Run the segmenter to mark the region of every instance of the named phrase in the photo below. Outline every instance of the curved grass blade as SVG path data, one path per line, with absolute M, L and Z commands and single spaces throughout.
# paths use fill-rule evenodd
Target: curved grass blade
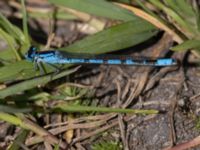
M 184 17 L 195 17 L 195 13 L 190 2 L 186 0 L 178 1 L 180 0 L 165 0 L 165 4 L 166 2 L 168 6 L 169 5 L 171 8 Z M 184 15 L 186 16 L 183 16 Z
M 105 53 L 122 49 L 130 47 L 145 41 L 153 36 L 157 33 L 155 27 L 147 22 L 145 21 L 139 20 L 141 21 L 131 21 L 120 24 L 109 28 L 96 34 L 87 37 L 82 40 L 75 43 L 67 47 L 64 47 L 60 49 L 66 51 L 76 53 L 87 53 L 98 54 Z
M 17 60 L 21 60 L 20 56 L 16 50 L 14 46 L 15 46 L 16 43 L 15 42 L 14 38 L 7 33 L 3 30 L 0 28 L 0 37 L 4 39 L 5 41 L 6 39 L 6 41 L 13 53 L 13 57 L 14 55 Z
M 59 145 L 62 149 L 66 149 L 66 144 L 64 142 L 60 141 L 55 137 L 53 136 L 46 130 L 35 123 L 31 121 L 26 118 L 25 117 L 23 114 L 17 114 L 17 116 L 15 115 L 7 114 L 9 113 L 0 112 L 0 120 L 2 120 L 8 122 L 12 124 L 20 127 L 24 129 L 26 129 L 32 131 L 37 134 L 41 137 L 43 137 L 43 141 L 44 140 L 50 143 L 51 144 L 55 144 L 59 143 Z
M 19 28 L 12 24 L 0 13 L 0 27 L 5 31 L 14 37 L 17 41 L 17 42 L 21 44 L 21 45 L 25 43 L 25 37 L 23 33 Z
M 17 60 L 15 55 L 13 55 L 13 50 L 12 52 L 10 47 L 9 47 L 1 51 L 0 52 L 0 62 L 5 65 L 7 64 L 16 63 L 17 63 L 16 60 Z M 27 50 L 26 46 L 22 46 L 20 50 L 20 53 L 24 54 L 28 51 Z
M 11 86 L 4 89 L 0 90 L 0 99 L 2 99 L 8 96 L 19 93 L 37 86 L 38 85 L 45 84 L 56 79 L 66 76 L 76 71 L 77 71 L 78 68 L 74 68 L 76 69 L 67 70 L 60 73 L 54 76 L 50 74 L 51 75 L 47 75 L 39 77 L 24 81 L 21 82 Z
M 171 50 L 177 51 L 181 51 L 195 48 L 200 48 L 200 41 L 198 40 L 189 40 L 187 41 L 186 41 L 178 45 L 171 48 Z
M 189 22 L 187 22 L 177 13 L 172 9 L 164 5 L 161 1 L 155 0 L 149 0 L 149 1 L 160 9 L 165 11 L 167 14 L 168 15 L 175 21 L 183 28 L 189 32 L 190 32 L 194 34 L 194 35 L 196 34 L 196 30 L 187 23 Z M 187 34 L 191 35 L 189 33 Z
M 140 20 L 137 16 L 133 16 L 135 15 L 129 12 L 129 11 L 119 7 L 115 5 L 110 2 L 108 2 L 104 0 L 67 0 L 50 0 L 48 1 L 56 5 L 68 7 L 74 9 L 91 14 L 98 16 L 104 17 L 112 19 L 127 21 L 130 20 Z

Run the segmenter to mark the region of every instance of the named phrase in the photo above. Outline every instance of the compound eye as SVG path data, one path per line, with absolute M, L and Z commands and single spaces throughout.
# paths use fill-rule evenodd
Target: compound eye
M 31 51 L 37 51 L 37 48 L 33 46 L 32 46 L 28 49 Z
M 26 58 L 32 59 L 34 56 L 37 50 L 37 48 L 33 46 L 31 46 L 28 51 L 26 55 Z

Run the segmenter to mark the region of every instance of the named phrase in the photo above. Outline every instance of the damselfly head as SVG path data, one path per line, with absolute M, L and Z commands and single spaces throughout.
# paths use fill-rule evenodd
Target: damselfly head
M 37 50 L 37 48 L 33 46 L 31 46 L 25 55 L 26 60 L 31 61 L 33 61 Z

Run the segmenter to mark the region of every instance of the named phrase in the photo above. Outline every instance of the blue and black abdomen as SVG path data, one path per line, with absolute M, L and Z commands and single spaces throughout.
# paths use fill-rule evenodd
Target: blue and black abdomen
M 37 52 L 37 49 L 34 47 L 30 47 L 30 48 L 26 55 L 25 56 L 27 60 L 37 62 L 42 62 L 52 64 L 101 64 L 120 65 L 132 65 L 139 66 L 143 65 L 144 66 L 167 66 L 176 65 L 177 63 L 175 59 L 169 58 L 159 58 L 155 59 L 143 58 L 142 57 L 136 58 L 128 56 L 107 55 L 105 54 L 98 55 L 86 54 L 81 54 L 69 53 L 61 51 L 54 50 L 48 51 Z
M 110 55 L 101 55 L 81 54 L 68 53 L 60 51 L 55 51 L 55 56 L 54 60 L 52 60 L 53 63 L 64 64 L 101 64 L 120 65 L 134 65 L 159 66 L 165 66 L 176 65 L 176 60 L 175 60 L 171 58 L 162 58 L 154 59 L 140 58 L 136 58 L 124 56 Z

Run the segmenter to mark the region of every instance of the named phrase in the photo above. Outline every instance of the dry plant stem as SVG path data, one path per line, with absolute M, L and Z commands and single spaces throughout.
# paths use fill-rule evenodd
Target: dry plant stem
M 99 115 L 91 116 L 83 117 L 75 119 L 72 121 L 71 122 L 71 123 L 75 124 L 83 122 L 94 121 L 102 120 L 107 119 L 107 120 L 111 119 L 113 115 L 111 114 L 106 114 L 104 115 Z M 45 128 L 53 127 L 67 125 L 68 123 L 68 121 L 64 122 L 62 122 L 53 124 L 49 124 L 44 127 Z
M 172 101 L 170 109 L 171 107 L 171 111 L 169 113 L 168 120 L 169 118 L 170 126 L 170 144 L 172 147 L 175 142 L 176 140 L 176 135 L 174 125 L 174 120 L 173 115 L 176 107 L 176 103 L 177 103 L 176 99 L 173 98 Z
M 169 72 L 170 72 L 174 71 L 178 69 L 178 66 L 173 66 L 175 67 L 166 67 L 161 69 L 155 76 L 151 78 L 146 87 L 144 91 L 145 92 L 149 91 L 150 89 L 154 87 L 155 84 L 159 82 L 161 78 L 162 78 Z
M 124 149 L 125 150 L 129 150 L 127 138 L 126 140 L 126 133 L 125 124 L 124 123 L 122 114 L 119 114 L 118 117 L 119 126 L 122 140 L 123 145 Z
M 71 124 L 66 125 L 66 126 L 54 128 L 55 129 L 49 129 L 51 130 L 47 131 L 54 135 L 56 135 L 64 132 L 68 130 L 75 129 L 81 129 L 96 128 L 102 125 L 106 124 L 106 122 L 116 116 L 116 114 L 109 114 L 111 115 L 107 117 L 98 121 L 96 121 L 88 123 L 85 123 L 75 124 L 72 120 Z M 44 140 L 39 136 L 35 136 L 30 138 L 26 141 L 26 145 L 33 145 L 41 142 Z
M 80 144 L 82 143 L 77 143 L 75 144 L 76 148 L 76 149 L 73 150 L 87 150 Z
M 200 88 L 200 85 L 198 84 L 194 84 L 193 82 L 189 81 L 187 81 L 187 83 L 194 87 Z M 199 77 L 198 75 L 197 77 Z
M 179 81 L 179 76 L 176 76 L 176 75 L 172 77 L 168 77 L 160 79 L 160 82 L 166 83 L 167 82 L 173 82 L 171 84 L 177 85 L 178 84 L 180 80 Z
M 95 88 L 91 85 L 86 85 L 75 83 L 65 83 L 65 86 L 77 87 L 82 88 L 89 88 L 90 89 Z M 56 87 L 56 89 L 57 89 L 57 88 Z
M 125 99 L 126 95 L 128 95 L 129 89 L 130 89 L 131 81 L 132 80 L 128 79 L 128 83 L 126 85 L 124 89 L 121 97 L 122 97 L 122 100 Z
M 183 71 L 181 72 L 182 76 L 180 83 L 177 88 L 177 90 L 175 94 L 175 98 L 173 100 L 172 98 L 171 105 L 171 110 L 169 112 L 170 130 L 171 128 L 170 132 L 171 131 L 170 135 L 171 139 L 171 147 L 175 142 L 176 144 L 176 135 L 174 125 L 174 114 L 177 103 L 177 102 L 179 98 L 180 91 L 181 91 L 185 80 Z
M 54 136 L 50 133 L 33 122 L 26 118 L 25 118 L 23 114 L 17 114 L 16 113 L 17 117 L 13 115 L 7 114 L 9 113 L 0 112 L 0 119 L 11 123 L 24 129 L 26 129 L 32 131 L 41 137 L 44 141 L 48 142 L 53 145 L 55 144 L 59 144 L 60 147 L 64 149 L 64 148 L 66 149 L 68 145 L 66 145 L 68 144 L 61 141 Z
M 44 139 L 44 141 L 46 141 L 53 145 L 56 144 L 60 144 L 61 149 L 62 148 L 66 148 L 67 146 L 67 144 L 58 140 L 57 138 L 47 131 L 39 126 L 33 122 L 29 120 L 23 116 L 19 114 L 18 113 L 18 117 L 22 120 L 17 119 L 19 120 L 18 123 L 19 123 L 18 125 L 25 129 L 26 129 L 30 130 L 34 132 Z M 1 116 L 4 116 L 2 115 L 6 116 L 6 113 L 1 112 Z
M 168 100 L 164 101 L 155 100 L 153 101 L 139 102 L 136 104 L 134 105 L 139 107 L 140 106 L 148 106 L 152 105 L 163 106 L 161 105 L 166 106 L 170 106 L 170 102 L 166 101 Z
M 147 83 L 150 70 L 149 69 L 145 69 L 144 72 L 145 73 L 141 76 L 139 78 L 134 90 L 132 92 L 127 100 L 123 105 L 122 108 L 126 108 L 132 103 L 133 99 L 134 99 L 139 96 L 142 92 L 144 87 L 145 87 L 146 83 Z
M 116 68 L 119 72 L 120 74 L 129 79 L 131 79 L 131 77 L 128 73 L 123 70 L 122 69 L 120 66 L 116 66 Z
M 67 143 L 71 143 L 72 139 L 74 136 L 74 130 L 72 129 L 70 130 L 66 130 L 63 135 L 63 137 Z M 68 115 L 64 117 L 68 120 L 68 126 L 72 126 L 74 124 L 70 121 L 72 121 L 74 116 L 71 114 Z
M 48 143 L 46 142 L 44 142 L 45 150 L 53 150 L 52 146 Z
M 169 28 L 164 24 L 157 19 L 148 14 L 140 9 L 139 9 L 135 7 L 123 4 L 118 3 L 114 3 L 132 12 L 139 17 L 144 19 L 145 20 L 146 20 L 158 28 L 167 32 L 167 33 L 173 37 L 174 38 L 172 39 L 178 43 L 184 42 L 183 41 L 183 39 L 171 29 Z
M 52 30 L 54 29 L 49 29 L 51 30 L 48 37 L 47 42 L 44 48 L 46 50 L 48 50 L 50 47 L 51 43 L 53 40 L 55 36 L 55 34 L 51 32 L 54 32 Z M 53 28 L 52 25 L 51 26 L 50 28 Z M 51 25 L 53 23 L 50 23 Z
M 116 83 L 117 91 L 117 105 L 116 103 L 117 107 L 120 107 L 121 103 L 122 102 L 120 96 L 121 98 L 121 89 L 120 84 L 118 80 L 114 80 L 115 85 Z
M 116 118 L 113 122 L 106 126 L 103 126 L 103 127 L 91 132 L 81 136 L 81 137 L 77 138 L 76 137 L 73 141 L 73 143 L 79 142 L 86 139 L 91 137 L 95 135 L 97 135 L 103 132 L 104 132 L 109 129 L 117 125 L 118 125 L 118 121 Z M 127 122 L 131 120 L 132 119 L 132 115 L 131 117 L 129 116 L 130 117 L 125 117 L 124 121 Z
M 42 137 L 43 137 L 43 139 L 49 143 L 53 144 L 51 145 L 58 144 L 63 148 L 66 148 L 67 147 L 66 143 L 62 142 L 49 132 L 42 128 L 36 124 L 27 119 L 24 119 L 24 122 L 27 127 L 33 131 L 38 134 Z
M 58 127 L 54 129 L 49 130 L 49 132 L 50 132 L 55 135 L 56 135 L 63 132 L 67 130 L 78 129 L 82 129 L 95 128 L 100 126 L 106 123 L 106 121 L 104 120 L 99 120 L 101 121 L 96 121 L 88 123 L 74 124 L 70 124 L 66 126 L 60 127 Z
M 96 128 L 100 126 L 105 124 L 105 123 L 104 119 L 103 121 L 97 121 L 89 123 L 75 124 L 69 124 L 68 126 L 60 127 L 55 128 L 48 131 L 51 133 L 51 134 L 56 135 L 64 132 L 68 130 L 77 129 L 81 129 Z M 40 143 L 44 140 L 39 136 L 35 136 L 30 138 L 26 141 L 26 145 L 30 146 L 31 145 L 38 144 L 36 143 Z
M 195 102 L 193 101 L 200 100 L 198 98 L 200 97 L 200 93 L 199 93 L 195 95 L 191 97 L 190 96 L 190 101 Z
M 51 9 L 49 8 L 42 7 L 44 8 L 34 7 L 26 6 L 26 10 L 29 12 L 35 12 L 46 13 L 51 12 Z M 15 8 L 20 10 L 21 8 L 21 4 L 15 1 L 8 1 L 9 5 Z M 41 5 L 41 1 L 42 2 L 41 0 L 38 4 L 39 5 Z M 35 0 L 34 1 L 35 3 Z
M 123 119 L 123 115 L 122 114 L 118 114 L 118 119 L 121 136 L 121 137 L 124 147 L 125 150 L 129 150 L 128 145 L 128 141 L 126 139 L 126 135 L 125 131 L 126 132 L 124 123 Z M 122 102 L 121 97 L 121 90 L 120 83 L 117 79 L 115 80 L 114 81 L 115 85 L 116 83 L 117 91 L 117 107 L 121 107 L 120 106 Z
M 200 136 L 197 137 L 193 139 L 188 142 L 185 142 L 181 144 L 179 144 L 171 148 L 167 148 L 164 150 L 186 150 L 196 146 L 200 145 Z M 180 89 L 182 88 L 185 80 L 184 77 L 184 73 L 182 69 L 182 73 L 183 77 L 182 81 L 180 85 L 181 88 Z M 177 95 L 179 94 L 178 92 Z

